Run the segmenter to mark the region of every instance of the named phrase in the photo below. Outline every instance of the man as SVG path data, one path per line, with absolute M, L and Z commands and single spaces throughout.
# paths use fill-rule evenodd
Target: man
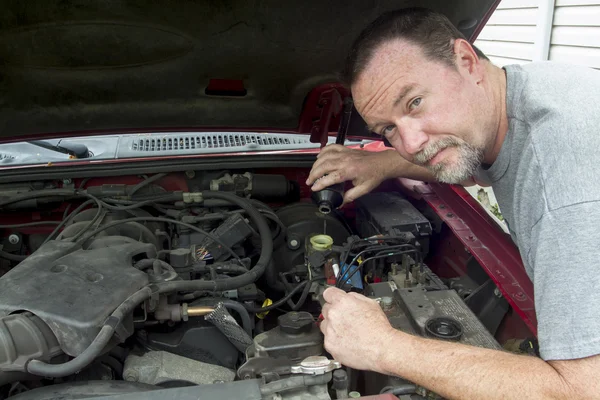
M 396 151 L 371 153 L 329 145 L 319 155 L 307 182 L 315 191 L 344 180 L 353 180 L 354 188 L 346 193 L 345 202 L 351 201 L 375 188 L 385 179 L 398 176 L 457 184 L 475 180 L 490 182 L 535 289 L 541 359 L 412 336 L 392 328 L 377 304 L 366 297 L 332 288 L 326 289 L 321 328 L 325 335 L 325 347 L 338 360 L 347 366 L 401 376 L 450 399 L 600 399 L 600 292 L 600 273 L 597 269 L 600 213 L 600 166 L 596 153 L 600 146 L 600 72 L 584 68 L 545 63 L 497 68 L 469 44 L 445 17 L 422 8 L 388 13 L 371 24 L 357 39 L 349 56 L 347 77 L 357 109 L 373 131 L 387 138 Z

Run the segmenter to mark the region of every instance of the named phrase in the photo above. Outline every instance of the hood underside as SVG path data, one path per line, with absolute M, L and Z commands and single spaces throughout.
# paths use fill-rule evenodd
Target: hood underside
M 294 2 L 233 0 L 194 1 L 156 0 L 119 1 L 63 0 L 29 1 L 2 1 L 0 16 L 0 136 L 1 140 L 22 139 L 46 133 L 57 135 L 88 131 L 112 131 L 126 129 L 166 129 L 180 127 L 203 129 L 264 129 L 284 131 L 303 131 L 302 114 L 310 91 L 337 88 L 344 94 L 343 89 L 337 85 L 345 56 L 353 40 L 368 23 L 385 11 L 412 6 L 423 6 L 445 13 L 467 38 L 473 38 L 496 4 L 495 0 L 380 1 L 346 0 L 323 1 L 311 0 Z

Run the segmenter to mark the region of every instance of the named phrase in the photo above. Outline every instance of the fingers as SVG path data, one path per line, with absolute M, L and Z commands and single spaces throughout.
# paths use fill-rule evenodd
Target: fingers
M 353 151 L 353 150 L 348 149 L 341 145 L 328 145 L 322 150 L 317 157 L 317 160 L 313 166 L 306 183 L 307 185 L 311 185 L 321 178 L 325 175 L 333 173 L 340 170 L 340 165 L 345 156 L 341 153 L 347 153 Z M 341 175 L 338 179 L 342 179 Z M 338 181 L 333 183 L 339 183 Z
M 346 296 L 346 292 L 338 288 L 332 287 L 328 287 L 323 293 L 323 299 L 328 303 L 334 304 L 336 302 L 342 299 Z
M 345 146 L 337 144 L 332 144 L 326 146 L 321 150 L 317 156 L 317 159 L 325 155 L 333 153 L 340 152 L 347 150 L 348 150 Z
M 361 294 L 354 292 L 349 292 L 348 295 L 349 296 L 353 297 L 360 301 L 365 302 L 372 304 L 373 303 L 377 303 L 376 301 Z
M 323 177 L 315 182 L 311 188 L 312 191 L 317 191 L 321 190 L 338 183 L 342 183 L 345 181 L 338 171 L 335 171 Z
M 361 184 L 350 189 L 344 193 L 343 203 L 342 206 L 352 202 L 362 196 L 370 192 L 370 188 L 365 184 Z
M 334 155 L 328 157 L 317 160 L 313 166 L 310 173 L 306 183 L 310 185 L 314 183 L 325 175 L 332 174 L 339 171 L 341 159 Z

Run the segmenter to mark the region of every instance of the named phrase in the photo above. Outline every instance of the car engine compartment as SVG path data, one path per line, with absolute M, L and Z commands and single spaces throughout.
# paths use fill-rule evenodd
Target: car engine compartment
M 350 207 L 326 211 L 311 199 L 310 188 L 303 186 L 307 170 L 289 168 L 280 170 L 184 171 L 180 173 L 26 182 L 0 185 L 1 238 L 0 261 L 0 395 L 16 399 L 83 398 L 144 393 L 144 398 L 167 396 L 158 390 L 178 390 L 178 397 L 206 395 L 221 398 L 335 399 L 385 394 L 407 399 L 437 398 L 435 394 L 402 379 L 343 367 L 326 353 L 318 325 L 323 291 L 330 285 L 376 298 L 395 328 L 417 335 L 497 349 L 502 348 L 495 336 L 510 309 L 491 281 L 472 258 L 452 271 L 436 262 L 450 235 L 433 213 L 397 191 L 382 191 L 363 196 Z

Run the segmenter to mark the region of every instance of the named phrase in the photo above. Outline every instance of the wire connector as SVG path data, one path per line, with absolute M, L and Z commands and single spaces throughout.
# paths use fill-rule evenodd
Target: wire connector
M 185 203 L 189 204 L 192 203 L 202 203 L 204 199 L 203 200 L 203 196 L 201 192 L 184 192 L 183 194 L 182 192 L 184 204 Z

